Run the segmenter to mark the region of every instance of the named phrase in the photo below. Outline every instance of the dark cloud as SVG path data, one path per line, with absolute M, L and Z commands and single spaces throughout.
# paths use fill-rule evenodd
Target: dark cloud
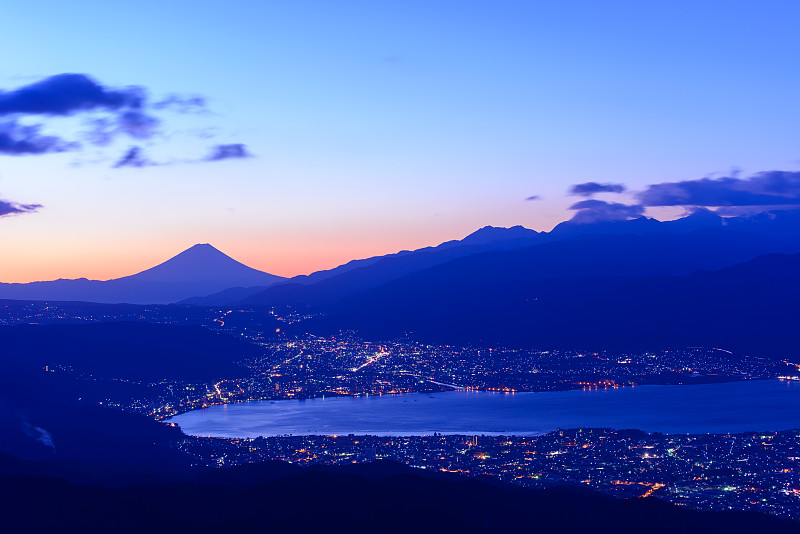
M 156 164 L 149 160 L 144 156 L 142 148 L 133 146 L 113 165 L 114 168 L 127 167 L 141 167 L 154 165 Z
M 0 217 L 4 217 L 8 216 L 34 212 L 43 207 L 41 204 L 21 204 L 1 199 L 0 200 Z
M 120 89 L 114 89 L 103 86 L 84 74 L 59 74 L 12 91 L 0 92 L 0 116 L 13 115 L 15 120 L 6 123 L 0 131 L 0 154 L 37 154 L 65 150 L 78 147 L 77 143 L 68 143 L 52 136 L 43 136 L 38 133 L 41 126 L 18 126 L 15 118 L 23 115 L 68 116 L 84 113 L 106 112 L 106 117 L 88 119 L 89 131 L 83 134 L 87 141 L 98 146 L 108 145 L 118 134 L 125 134 L 136 139 L 152 138 L 157 132 L 161 121 L 144 110 L 148 107 L 146 91 L 142 87 L 132 86 Z M 178 102 L 180 97 L 174 96 L 173 101 Z
M 568 208 L 577 211 L 570 221 L 578 223 L 590 223 L 626 220 L 641 217 L 644 212 L 644 206 L 638 204 L 634 205 L 628 205 L 620 203 L 608 202 L 595 199 L 588 199 L 577 202 Z
M 168 142 L 170 134 L 158 112 L 169 111 L 184 113 L 206 112 L 206 100 L 203 96 L 171 94 L 159 100 L 150 100 L 144 88 L 137 86 L 113 88 L 102 85 L 86 75 L 69 73 L 55 75 L 10 91 L 0 91 L 0 118 L 5 117 L 6 122 L 0 124 L 0 155 L 44 154 L 81 148 L 80 143 L 68 141 L 56 136 L 41 134 L 44 125 L 24 125 L 27 116 L 48 117 L 80 116 L 81 124 L 75 134 L 81 138 L 83 145 L 108 146 L 121 136 L 140 141 L 153 139 Z M 221 144 L 213 147 L 210 154 L 200 161 L 212 161 L 251 157 L 244 144 Z M 140 148 L 132 147 L 112 167 L 140 167 L 155 164 L 144 157 Z
M 529 201 L 539 200 L 541 199 L 540 195 L 533 195 L 528 197 L 524 200 Z
M 637 195 L 639 202 L 646 206 L 707 206 L 711 207 L 734 206 L 775 206 L 800 205 L 800 172 L 778 171 L 766 171 L 744 179 L 733 177 L 709 178 L 651 185 Z
M 625 186 L 622 184 L 587 182 L 586 183 L 576 184 L 571 187 L 569 192 L 573 195 L 590 196 L 599 193 L 621 193 L 625 191 Z
M 226 159 L 246 158 L 252 156 L 247 150 L 245 144 L 222 144 L 212 147 L 212 152 L 206 159 L 206 161 L 216 161 Z
M 130 87 L 123 89 L 111 89 L 103 87 L 84 74 L 59 74 L 12 91 L 0 92 L 0 115 L 20 114 L 70 115 L 76 112 L 96 109 L 115 110 L 123 108 L 139 109 L 143 106 L 145 99 L 144 89 L 137 87 Z
M 67 142 L 56 136 L 40 135 L 41 125 L 22 125 L 15 121 L 11 120 L 0 124 L 0 154 L 9 155 L 33 155 L 72 150 L 79 146 L 75 143 Z

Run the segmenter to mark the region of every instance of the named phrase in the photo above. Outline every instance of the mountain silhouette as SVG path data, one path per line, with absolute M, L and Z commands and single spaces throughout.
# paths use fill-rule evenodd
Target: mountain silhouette
M 316 304 L 334 301 L 380 285 L 412 273 L 459 258 L 489 251 L 513 250 L 540 242 L 545 234 L 519 226 L 508 228 L 486 226 L 470 234 L 461 240 L 448 241 L 434 247 L 427 247 L 411 251 L 404 251 L 384 256 L 353 261 L 333 270 L 314 273 L 306 277 L 296 277 L 240 300 L 245 304 Z M 186 301 L 199 304 L 217 304 L 223 302 L 213 302 L 214 295 L 208 299 Z
M 514 262 L 498 261 L 494 253 L 464 258 L 401 278 L 358 295 L 317 308 L 324 314 L 306 327 L 323 332 L 347 327 L 369 337 L 382 338 L 398 337 L 410 332 L 420 341 L 453 344 L 481 344 L 543 349 L 608 350 L 650 350 L 690 346 L 720 347 L 750 354 L 777 357 L 794 356 L 800 337 L 796 326 L 800 320 L 796 303 L 800 298 L 800 254 L 769 254 L 727 267 L 681 274 L 637 275 L 633 270 L 622 276 L 600 264 L 558 272 L 556 266 L 539 265 L 537 274 L 534 261 L 521 262 L 520 255 L 527 250 L 505 253 Z M 666 249 L 666 257 L 680 249 Z
M 202 282 L 217 281 L 230 287 L 232 283 L 236 285 L 252 285 L 261 284 L 265 285 L 279 281 L 284 278 L 254 269 L 243 264 L 228 256 L 209 244 L 196 244 L 166 261 L 156 266 L 127 277 L 115 280 L 130 280 L 173 283 Z
M 173 303 L 193 296 L 211 294 L 227 288 L 239 286 L 268 286 L 285 279 L 280 277 L 251 268 L 231 258 L 209 244 L 197 244 L 156 266 L 133 275 L 106 281 L 89 280 L 84 278 L 72 280 L 61 279 L 52 281 L 17 284 L 0 283 L 0 298 L 26 300 L 83 301 L 107 303 L 160 304 Z
M 478 291 L 482 283 L 492 286 L 494 276 L 504 277 L 512 270 L 523 285 L 547 271 L 553 274 L 639 276 L 662 274 L 686 274 L 698 269 L 715 269 L 742 262 L 766 253 L 791 253 L 800 251 L 800 215 L 791 211 L 778 211 L 755 216 L 724 218 L 708 210 L 697 210 L 692 214 L 677 220 L 664 222 L 644 217 L 629 220 L 588 223 L 563 222 L 549 232 L 536 232 L 520 226 L 509 228 L 484 227 L 459 241 L 449 241 L 437 246 L 350 262 L 336 269 L 315 273 L 306 277 L 296 277 L 268 288 L 239 288 L 201 299 L 189 299 L 186 303 L 212 305 L 241 303 L 247 305 L 327 305 L 343 299 L 349 299 L 375 288 L 410 275 L 463 259 L 457 275 L 459 280 L 472 279 Z M 466 258 L 473 258 L 475 272 L 470 273 Z M 445 288 L 453 281 L 443 280 Z M 431 281 L 433 291 L 439 283 Z M 425 285 L 416 288 L 427 292 Z
M 350 261 L 335 268 L 287 279 L 255 270 L 232 259 L 208 244 L 196 245 L 159 265 L 133 275 L 103 282 L 84 279 L 18 284 L 0 284 L 0 299 L 89 301 L 103 303 L 225 305 L 325 305 L 349 298 L 412 274 L 457 260 L 491 252 L 498 253 L 536 248 L 529 256 L 535 258 L 534 275 L 539 277 L 543 268 L 562 274 L 637 276 L 664 274 L 686 274 L 697 269 L 716 269 L 769 253 L 791 253 L 800 251 L 800 213 L 793 211 L 773 211 L 750 216 L 724 218 L 709 210 L 699 209 L 686 217 L 664 222 L 644 217 L 629 220 L 586 223 L 566 221 L 549 232 L 539 232 L 519 226 L 504 228 L 486 226 L 461 239 L 415 250 Z M 669 255 L 658 249 L 666 235 L 673 241 L 682 239 L 687 243 Z M 604 243 L 612 236 L 629 239 L 629 246 L 604 250 Z M 558 257 L 548 257 L 547 246 Z M 483 268 L 488 279 L 495 275 Z M 487 261 L 484 256 L 476 264 Z

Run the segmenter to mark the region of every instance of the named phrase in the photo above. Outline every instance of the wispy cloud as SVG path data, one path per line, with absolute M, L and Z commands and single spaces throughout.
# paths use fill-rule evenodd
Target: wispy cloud
M 66 141 L 56 136 L 40 134 L 41 125 L 24 125 L 14 120 L 8 120 L 0 124 L 0 154 L 17 156 L 22 155 L 35 155 L 56 152 L 62 152 L 75 149 L 79 145 L 75 143 Z
M 43 207 L 41 204 L 22 204 L 2 199 L 0 199 L 0 217 L 3 217 L 28 213 L 32 213 Z
M 634 203 L 608 202 L 590 198 L 571 205 L 569 209 L 576 212 L 571 221 L 585 223 L 633 219 L 642 216 L 647 207 L 684 207 L 689 214 L 695 210 L 711 208 L 720 216 L 751 215 L 770 210 L 800 209 L 800 171 L 775 171 L 759 172 L 747 178 L 740 178 L 738 173 L 728 176 L 671 182 L 664 182 L 647 186 L 644 190 L 633 192 Z M 570 194 L 590 197 L 597 193 L 621 193 L 626 191 L 624 184 L 586 182 L 570 187 Z
M 161 121 L 157 118 L 137 110 L 128 110 L 119 114 L 117 118 L 117 128 L 119 133 L 123 133 L 137 139 L 147 139 L 153 137 L 158 131 Z
M 577 211 L 570 221 L 578 223 L 589 223 L 615 221 L 627 220 L 637 218 L 643 215 L 644 211 L 644 206 L 638 204 L 630 205 L 613 202 L 608 202 L 596 199 L 586 199 L 578 202 L 569 207 L 570 210 Z
M 780 206 L 800 204 L 800 172 L 782 171 L 768 171 L 759 173 L 744 179 L 736 177 L 707 178 L 675 182 L 668 182 L 651 185 L 636 195 L 639 202 L 646 206 L 705 206 L 710 207 L 733 206 Z
M 158 101 L 153 103 L 152 108 L 157 110 L 168 109 L 183 113 L 194 113 L 206 111 L 206 98 L 200 95 L 190 95 L 188 96 L 176 94 L 171 94 Z
M 252 157 L 244 144 L 221 144 L 212 147 L 210 155 L 206 159 L 206 161 L 217 161 L 227 159 L 235 159 Z
M 571 187 L 569 191 L 570 195 L 579 195 L 588 197 L 598 193 L 621 193 L 625 191 L 625 187 L 623 184 L 588 182 L 576 184 Z
M 139 147 L 133 146 L 113 165 L 114 168 L 127 167 L 142 167 L 155 165 L 156 164 L 144 156 L 143 150 Z

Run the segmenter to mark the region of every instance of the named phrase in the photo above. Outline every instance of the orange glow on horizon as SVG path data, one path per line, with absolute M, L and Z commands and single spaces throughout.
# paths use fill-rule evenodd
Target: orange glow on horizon
M 252 268 L 288 278 L 334 268 L 350 261 L 437 245 L 445 241 L 463 238 L 468 232 L 462 235 L 446 236 L 421 235 L 417 236 L 368 236 L 360 240 L 351 239 L 335 240 L 322 236 L 318 238 L 270 240 L 260 243 L 242 239 L 204 239 L 191 241 L 163 237 L 157 241 L 128 244 L 116 242 L 97 247 L 87 243 L 65 245 L 60 247 L 43 249 L 31 247 L 16 254 L 15 261 L 4 261 L 0 268 L 0 283 L 23 283 L 47 280 L 85 278 L 96 280 L 106 280 L 132 275 L 162 263 L 197 243 L 208 243 L 234 259 Z
M 252 268 L 288 278 L 334 268 L 350 261 L 432 246 L 453 240 L 460 240 L 484 226 L 508 227 L 519 225 L 539 230 L 550 229 L 559 221 L 555 217 L 545 220 L 542 214 L 529 214 L 527 221 L 517 213 L 495 214 L 477 222 L 472 214 L 464 213 L 439 219 L 421 217 L 400 221 L 379 220 L 331 221 L 328 225 L 313 221 L 306 221 L 296 226 L 277 229 L 269 226 L 217 227 L 213 225 L 176 225 L 168 229 L 129 227 L 119 231 L 88 226 L 75 229 L 63 227 L 56 233 L 44 227 L 29 235 L 15 232 L 9 224 L 4 261 L 0 263 L 0 283 L 17 283 L 82 278 L 106 280 L 129 276 L 160 264 L 197 243 L 208 243 L 232 258 Z

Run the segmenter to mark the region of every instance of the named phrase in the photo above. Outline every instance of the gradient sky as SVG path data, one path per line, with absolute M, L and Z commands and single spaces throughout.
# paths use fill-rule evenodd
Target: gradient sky
M 159 111 L 159 130 L 144 140 L 119 135 L 103 147 L 86 142 L 88 113 L 68 117 L 24 116 L 17 120 L 82 146 L 62 153 L 0 156 L 0 200 L 44 206 L 34 212 L 0 218 L 0 282 L 82 277 L 105 279 L 131 274 L 160 262 L 195 243 L 209 243 L 250 266 L 286 277 L 332 267 L 351 259 L 425 246 L 464 236 L 482 226 L 524 226 L 544 231 L 571 217 L 569 187 L 582 182 L 625 183 L 629 192 L 613 197 L 623 199 L 651 184 L 729 175 L 736 168 L 747 174 L 800 168 L 797 23 L 800 7 L 797 1 L 419 1 L 185 1 L 120 3 L 85 0 L 68 1 L 5 2 L 0 20 L 0 49 L 4 50 L 0 89 L 10 91 L 60 73 L 82 73 L 108 88 L 141 86 L 155 103 L 170 94 L 204 96 L 206 107 L 192 112 Z M 252 157 L 207 161 L 215 145 L 243 144 Z M 154 166 L 113 168 L 131 146 L 140 147 Z M 675 217 L 680 208 L 648 208 L 648 215 Z

